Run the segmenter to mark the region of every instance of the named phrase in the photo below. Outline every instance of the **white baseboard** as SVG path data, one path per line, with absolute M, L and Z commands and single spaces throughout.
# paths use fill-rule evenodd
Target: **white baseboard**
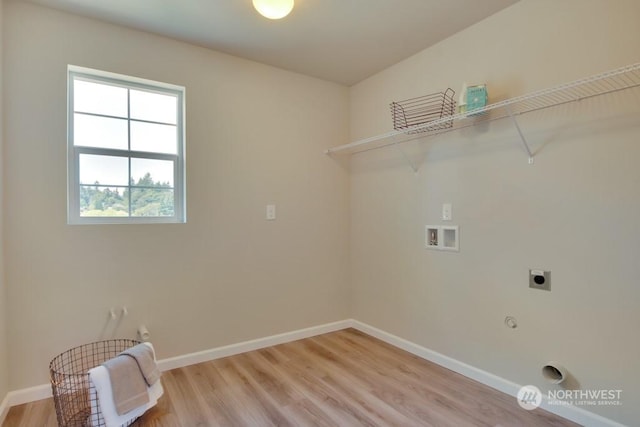
M 360 331 L 413 354 L 477 381 L 490 387 L 515 397 L 521 386 L 505 379 L 434 351 L 359 321 L 352 319 L 340 321 L 248 341 L 165 359 L 159 360 L 158 365 L 161 371 L 165 371 L 217 359 L 327 333 L 352 327 Z M 614 421 L 574 406 L 554 406 L 546 404 L 543 399 L 543 409 L 560 416 L 588 427 L 626 427 Z M 29 402 L 51 397 L 51 388 L 48 383 L 30 388 L 9 392 L 0 405 L 0 426 L 10 407 Z
M 2 425 L 10 408 L 9 402 L 9 398 L 8 393 L 3 399 L 1 403 L 0 404 L 0 425 Z
M 7 396 L 8 403 L 10 407 L 27 403 L 52 397 L 52 392 L 51 385 L 47 383 L 48 384 L 44 384 L 32 387 L 9 392 Z
M 351 320 L 352 327 L 364 333 L 379 339 L 389 344 L 409 352 L 419 357 L 437 364 L 516 398 L 518 392 L 521 386 L 505 379 L 419 345 L 356 320 Z M 550 412 L 587 427 L 626 427 L 622 424 L 575 406 L 568 406 L 550 405 L 543 400 L 541 407 Z
M 348 328 L 352 326 L 353 322 L 350 319 L 303 329 L 248 341 L 202 351 L 179 356 L 158 361 L 158 366 L 161 371 L 165 371 L 195 364 L 213 360 L 255 350 L 327 333 Z

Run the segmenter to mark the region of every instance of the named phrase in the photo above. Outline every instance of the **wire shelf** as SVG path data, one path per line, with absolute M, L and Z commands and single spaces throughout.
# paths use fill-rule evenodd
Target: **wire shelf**
M 418 138 L 440 134 L 486 122 L 527 113 L 623 90 L 640 86 L 640 62 L 596 75 L 495 103 L 469 112 L 459 113 L 433 120 L 427 123 L 410 125 L 406 128 L 371 137 L 331 148 L 324 152 L 327 154 L 346 152 L 354 153 L 388 146 Z
M 455 91 L 449 87 L 446 91 L 427 95 L 396 102 L 392 102 L 390 105 L 394 129 L 409 134 L 414 134 L 450 128 L 453 124 L 451 120 L 442 122 L 443 118 L 452 116 L 455 112 L 455 101 L 454 99 Z M 438 125 L 431 125 L 433 121 L 438 121 Z
M 116 356 L 127 349 L 140 343 L 140 341 L 125 339 L 113 339 L 86 344 L 66 351 L 55 357 L 50 363 L 50 376 L 55 408 L 59 426 L 64 427 L 105 426 L 104 420 L 100 411 L 92 416 L 91 407 L 99 408 L 97 393 L 89 378 L 88 371 L 93 368 Z

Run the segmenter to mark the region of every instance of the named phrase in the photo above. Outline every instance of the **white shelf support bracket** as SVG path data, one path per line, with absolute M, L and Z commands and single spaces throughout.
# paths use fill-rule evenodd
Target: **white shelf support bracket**
M 534 164 L 534 158 L 530 148 L 524 135 L 515 117 L 512 112 L 511 108 L 508 106 L 506 107 L 508 114 L 512 121 L 521 139 L 524 148 L 528 155 L 528 164 Z
M 419 172 L 418 171 L 418 166 L 413 163 L 409 157 L 396 141 L 394 145 L 402 155 L 406 162 L 407 162 L 414 172 L 415 173 Z

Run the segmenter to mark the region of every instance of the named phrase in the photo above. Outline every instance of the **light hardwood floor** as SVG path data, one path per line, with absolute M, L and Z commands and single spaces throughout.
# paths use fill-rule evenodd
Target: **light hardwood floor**
M 145 414 L 134 426 L 347 426 L 501 426 L 577 426 L 572 423 L 540 409 L 526 411 L 518 406 L 516 399 L 352 329 L 349 329 L 165 372 L 162 377 L 165 393 L 156 407 Z M 52 398 L 11 408 L 2 427 L 56 426 L 56 418 Z

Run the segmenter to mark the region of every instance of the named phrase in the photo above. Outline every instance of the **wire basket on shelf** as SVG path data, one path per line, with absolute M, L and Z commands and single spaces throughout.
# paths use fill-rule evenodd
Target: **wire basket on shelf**
M 445 91 L 391 103 L 390 105 L 394 129 L 410 134 L 414 134 L 450 128 L 453 126 L 453 121 L 440 122 L 432 126 L 427 126 L 430 122 L 444 118 L 455 114 L 456 104 L 454 99 L 455 91 L 448 87 Z
M 98 399 L 95 388 L 89 379 L 89 370 L 102 364 L 108 360 L 117 356 L 122 352 L 140 343 L 140 341 L 128 339 L 111 339 L 82 345 L 66 351 L 57 356 L 51 361 L 49 365 L 52 390 L 58 423 L 60 427 L 85 426 L 106 426 L 99 408 Z M 94 414 L 92 414 L 92 405 L 94 409 Z

